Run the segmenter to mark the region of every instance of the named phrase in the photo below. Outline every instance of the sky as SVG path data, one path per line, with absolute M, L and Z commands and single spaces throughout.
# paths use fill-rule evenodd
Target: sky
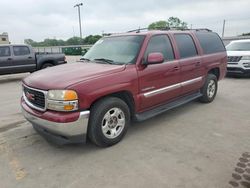
M 97 34 L 117 32 L 124 32 L 142 27 L 146 27 L 152 22 L 160 20 L 167 20 L 170 16 L 178 17 L 182 20 L 188 23 L 189 27 L 196 28 L 208 28 L 219 33 L 221 36 L 222 30 L 223 20 L 226 19 L 225 32 L 225 36 L 232 36 L 239 35 L 245 32 L 250 32 L 250 14 L 249 10 L 250 4 L 250 0 L 177 0 L 173 1 L 167 0 L 126 0 L 122 1 L 116 0 L 0 0 L 0 33 L 4 32 L 8 32 L 11 43 L 23 43 L 24 39 L 32 39 L 36 41 L 41 41 L 46 38 L 67 39 L 73 36 L 79 36 L 79 25 L 77 8 L 74 8 L 74 4 L 82 2 L 81 12 L 83 36 L 93 34 Z

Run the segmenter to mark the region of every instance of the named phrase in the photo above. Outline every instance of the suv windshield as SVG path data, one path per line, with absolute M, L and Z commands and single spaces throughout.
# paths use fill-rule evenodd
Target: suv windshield
M 134 64 L 138 55 L 140 48 L 145 37 L 146 36 L 139 35 L 141 36 L 123 36 L 107 37 L 103 38 L 96 42 L 94 46 L 84 55 L 83 59 L 87 59 L 91 61 L 97 61 L 112 64 Z
M 226 48 L 228 51 L 250 51 L 250 42 L 237 42 L 229 44 Z

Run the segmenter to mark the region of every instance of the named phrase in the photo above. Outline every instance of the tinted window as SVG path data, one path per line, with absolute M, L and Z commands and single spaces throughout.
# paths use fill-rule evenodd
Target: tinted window
M 173 50 L 171 43 L 169 39 L 166 35 L 156 35 L 158 36 L 153 36 L 150 40 L 148 45 L 147 48 L 145 55 L 145 60 L 149 53 L 159 52 L 163 54 L 165 60 L 172 60 L 174 59 L 174 55 Z
M 10 56 L 10 48 L 8 47 L 0 47 L 0 57 Z
M 113 62 L 111 63 L 116 64 L 125 64 L 129 63 L 131 64 L 135 63 L 136 60 L 145 36 L 140 35 L 142 36 L 121 36 L 105 37 L 96 42 L 94 46 L 84 55 L 84 59 L 85 58 L 92 60 L 98 59 L 102 58 L 112 60 Z
M 182 58 L 186 58 L 196 56 L 198 54 L 193 40 L 191 36 L 187 34 L 176 34 L 175 37 L 180 54 L 181 59 Z
M 209 32 L 203 33 L 205 32 L 197 32 L 196 35 L 200 43 L 202 48 L 203 48 L 203 52 L 206 54 L 217 53 L 217 52 L 221 52 L 225 51 L 225 49 L 224 45 L 221 40 L 219 36 L 215 33 Z
M 13 47 L 14 55 L 17 56 L 26 55 L 30 54 L 30 51 L 28 47 L 24 46 L 15 46 Z
M 226 47 L 228 51 L 250 51 L 250 42 L 233 42 L 231 43 Z

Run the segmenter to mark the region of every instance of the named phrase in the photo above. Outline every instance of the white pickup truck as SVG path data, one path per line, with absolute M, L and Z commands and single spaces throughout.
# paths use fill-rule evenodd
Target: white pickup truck
M 249 75 L 250 77 L 250 39 L 246 39 L 242 40 L 239 40 L 230 42 L 230 44 L 226 46 L 228 58 L 227 70 L 227 74 L 232 75 Z

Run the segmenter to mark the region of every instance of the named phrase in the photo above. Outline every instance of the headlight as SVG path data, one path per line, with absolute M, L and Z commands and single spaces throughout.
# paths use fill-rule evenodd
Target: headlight
M 76 92 L 72 90 L 49 90 L 48 93 L 47 108 L 51 110 L 60 111 L 74 111 L 78 109 L 78 97 Z
M 241 60 L 250 60 L 250 56 L 242 56 Z

